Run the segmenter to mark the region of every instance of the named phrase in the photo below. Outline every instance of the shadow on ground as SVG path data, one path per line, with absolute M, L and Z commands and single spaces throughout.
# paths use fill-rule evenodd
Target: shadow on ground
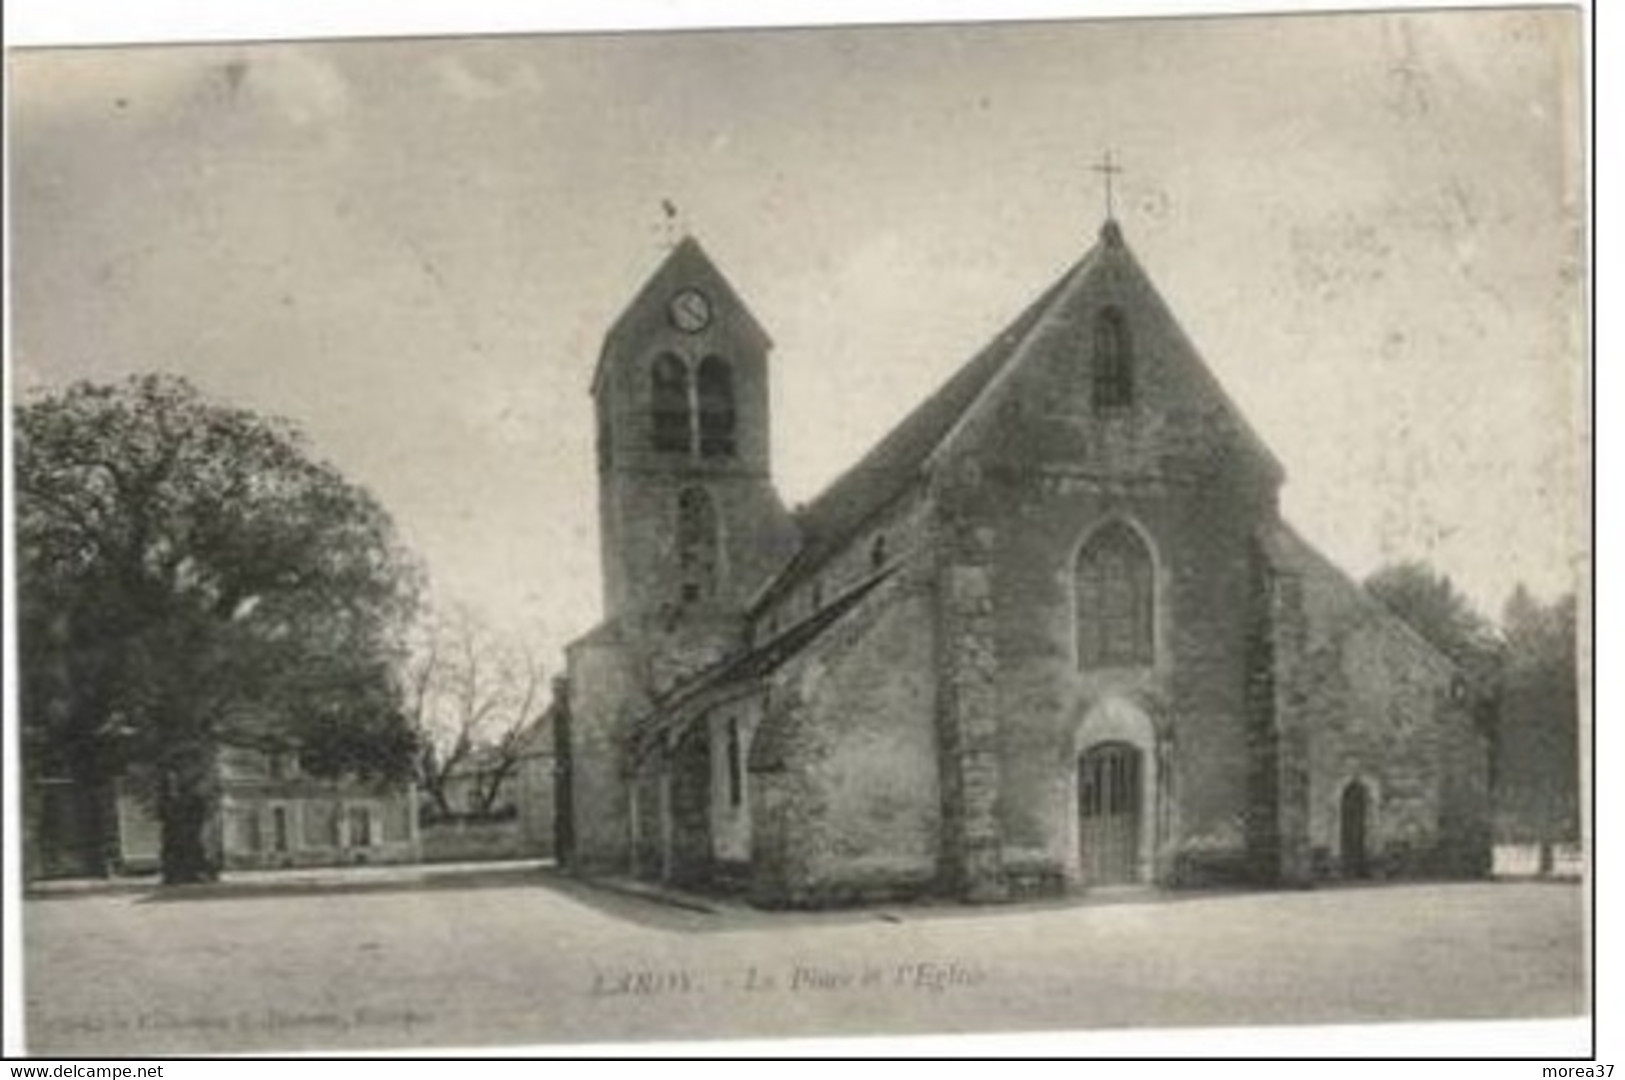
M 762 909 L 737 898 L 676 891 L 625 880 L 583 880 L 551 866 L 528 880 L 578 904 L 608 916 L 657 929 L 686 932 L 723 933 L 804 927 L 980 919 L 1016 918 L 1050 912 L 1124 905 L 1180 905 L 1197 902 L 1220 905 L 1255 901 L 1270 894 L 1285 897 L 1317 892 L 1387 891 L 1414 887 L 1450 886 L 1451 882 L 1392 882 L 1370 881 L 1324 883 L 1313 889 L 1298 888 L 1282 889 L 1223 887 L 1192 889 L 1116 888 L 992 904 L 972 904 L 947 898 L 926 898 L 910 902 L 817 909 Z M 1484 881 L 1456 883 L 1482 886 Z

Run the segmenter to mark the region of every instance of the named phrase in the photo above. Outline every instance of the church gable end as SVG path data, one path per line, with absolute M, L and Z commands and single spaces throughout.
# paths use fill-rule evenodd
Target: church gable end
M 1008 467 L 1048 466 L 1075 472 L 1194 479 L 1222 462 L 1241 462 L 1264 485 L 1279 484 L 1284 474 L 1278 461 L 1231 402 L 1123 240 L 1115 223 L 1108 222 L 1090 256 L 1063 281 L 1020 344 L 947 432 L 933 459 L 969 452 Z

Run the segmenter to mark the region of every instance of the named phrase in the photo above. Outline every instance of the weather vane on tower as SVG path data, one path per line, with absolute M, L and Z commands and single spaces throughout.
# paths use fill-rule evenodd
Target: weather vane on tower
M 683 231 L 680 210 L 673 200 L 668 197 L 662 197 L 661 202 L 662 219 L 660 227 L 664 246 L 669 249 L 676 247 Z

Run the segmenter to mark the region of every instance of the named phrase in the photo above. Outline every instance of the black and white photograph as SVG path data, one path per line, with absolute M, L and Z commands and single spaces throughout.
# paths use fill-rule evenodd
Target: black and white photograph
M 1585 1054 L 1592 1044 L 1591 493 L 1585 15 L 1575 7 L 1493 7 L 765 26 L 569 27 L 520 32 L 37 45 L 8 50 L 9 329 L 8 888 L 19 916 L 21 1054 L 74 1058 L 567 1047 L 1064 1032 L 1099 1038 L 1320 1031 L 1330 1053 Z

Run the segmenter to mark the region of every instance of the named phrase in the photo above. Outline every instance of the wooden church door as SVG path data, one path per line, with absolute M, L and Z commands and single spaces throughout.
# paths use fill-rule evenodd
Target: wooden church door
M 1365 786 L 1357 780 L 1349 783 L 1342 792 L 1340 810 L 1341 871 L 1344 878 L 1366 878 L 1369 873 L 1367 842 L 1368 796 Z
M 1130 884 L 1139 880 L 1139 851 L 1141 835 L 1142 767 L 1140 751 L 1126 743 L 1106 743 L 1091 749 L 1079 759 L 1078 794 L 1079 827 L 1083 876 L 1088 885 Z

